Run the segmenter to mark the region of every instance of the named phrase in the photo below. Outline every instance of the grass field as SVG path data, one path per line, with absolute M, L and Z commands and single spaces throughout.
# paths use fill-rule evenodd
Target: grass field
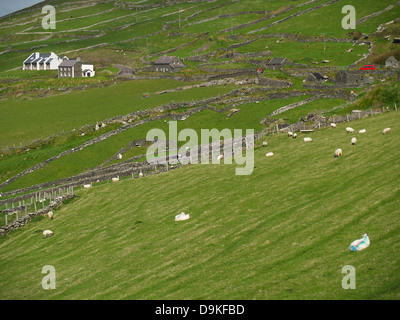
M 269 147 L 255 149 L 255 171 L 250 176 L 235 176 L 235 165 L 201 165 L 189 166 L 160 175 L 106 184 L 84 191 L 78 191 L 78 198 L 55 212 L 54 220 L 42 219 L 0 238 L 0 299 L 400 299 L 399 255 L 400 251 L 399 213 L 400 209 L 399 112 L 390 113 L 356 121 L 350 124 L 357 130 L 366 128 L 366 135 L 355 134 L 359 141 L 353 147 L 342 123 L 336 130 L 322 129 L 312 134 L 313 143 L 303 143 L 302 138 L 290 139 L 284 134 L 267 137 Z M 47 264 L 56 268 L 56 290 L 44 291 L 41 286 L 42 268 Z M 342 290 L 342 269 L 346 264 L 356 267 L 356 290 Z M 349 244 L 366 232 L 371 236 L 371 246 L 362 252 L 349 252 Z M 174 216 L 182 211 L 191 215 L 187 222 L 174 223 Z M 41 234 L 44 229 L 54 230 L 54 237 L 43 239 Z M 343 158 L 334 159 L 333 153 L 337 147 L 343 148 Z M 381 135 L 384 127 L 392 127 L 392 134 Z M 274 151 L 275 157 L 265 158 L 266 151 Z

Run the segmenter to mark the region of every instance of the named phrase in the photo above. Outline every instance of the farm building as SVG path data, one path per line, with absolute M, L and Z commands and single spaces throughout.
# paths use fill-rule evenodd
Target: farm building
M 60 78 L 71 77 L 73 78 L 78 77 L 92 77 L 95 75 L 94 66 L 90 64 L 83 64 L 79 58 L 75 59 L 69 59 L 65 58 L 61 63 L 58 68 L 58 77 Z
M 82 77 L 93 77 L 95 75 L 94 66 L 95 65 L 89 64 L 82 64 Z
M 362 84 L 365 77 L 361 74 L 357 72 L 345 71 L 346 70 L 341 70 L 335 74 L 335 82 L 340 84 L 353 85 L 360 85 Z
M 173 72 L 178 71 L 185 66 L 180 59 L 174 56 L 163 56 L 159 58 L 153 63 L 154 65 L 154 70 L 158 72 Z
M 267 65 L 267 67 L 274 70 L 282 68 L 287 63 L 287 59 L 285 58 L 272 58 Z
M 35 52 L 30 55 L 23 63 L 23 70 L 56 70 L 63 59 L 59 58 L 54 52 L 48 53 L 43 53 Z
M 325 81 L 327 79 L 319 73 L 315 72 L 311 72 L 307 75 L 306 80 L 306 81 L 313 82 L 321 81 Z

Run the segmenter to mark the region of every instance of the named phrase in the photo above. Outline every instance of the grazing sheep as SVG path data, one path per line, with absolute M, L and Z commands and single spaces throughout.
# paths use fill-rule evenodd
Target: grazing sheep
M 266 157 L 270 157 L 274 155 L 273 152 L 270 152 L 266 154 Z
M 141 171 L 139 174 L 140 179 L 142 176 L 143 178 L 143 173 Z
M 266 147 L 268 143 L 266 142 L 268 141 L 263 141 L 263 146 Z
M 352 145 L 355 145 L 357 141 L 357 140 L 354 136 L 351 140 Z
M 46 230 L 44 231 L 43 232 L 43 238 L 49 237 L 53 235 L 54 233 L 50 230 Z
M 340 148 L 336 150 L 334 154 L 334 156 L 335 158 L 343 156 L 342 155 L 342 148 L 341 150 Z
M 390 133 L 391 129 L 392 128 L 385 128 L 383 131 L 383 135 Z
M 331 127 L 334 128 L 336 128 L 336 124 L 335 123 L 331 123 Z
M 118 159 L 122 159 L 122 154 L 119 153 L 117 156 Z
M 292 137 L 293 136 L 293 132 L 289 131 L 288 134 L 289 137 Z
M 48 212 L 48 216 L 52 221 L 53 217 L 53 212 L 51 211 Z
M 91 184 L 86 184 L 82 187 L 86 188 L 90 188 L 91 186 Z
M 346 127 L 346 132 L 349 133 L 353 133 L 356 131 L 354 129 L 350 127 Z
M 366 133 L 366 129 L 363 129 L 359 130 L 359 133 L 361 134 Z
M 292 137 L 293 138 L 297 138 L 297 134 L 295 132 Z
M 112 182 L 116 182 L 119 181 L 119 177 L 115 178 L 112 178 Z
M 312 142 L 312 138 L 306 137 L 302 140 L 305 142 Z
M 219 155 L 217 159 L 219 161 L 223 159 L 225 157 L 223 155 Z

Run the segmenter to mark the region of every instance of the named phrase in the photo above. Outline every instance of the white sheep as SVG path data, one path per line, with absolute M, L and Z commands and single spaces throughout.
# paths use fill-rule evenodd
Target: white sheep
M 270 152 L 266 154 L 266 157 L 270 157 L 274 155 L 273 152 Z
M 292 137 L 293 138 L 297 138 L 297 134 L 295 132 Z
M 86 184 L 82 186 L 85 188 L 91 188 L 91 184 Z
M 357 141 L 357 140 L 354 136 L 351 140 L 352 145 L 355 145 Z
M 48 212 L 48 216 L 52 221 L 53 217 L 53 212 L 51 211 Z
M 53 235 L 54 233 L 50 230 L 46 230 L 44 231 L 43 232 L 43 238 L 49 237 Z
M 115 182 L 119 181 L 119 177 L 115 177 L 117 178 L 112 178 L 112 182 Z
M 340 148 L 336 150 L 334 154 L 334 156 L 335 158 L 343 156 L 342 155 L 342 148 L 341 150 Z
M 331 127 L 334 128 L 336 128 L 336 124 L 335 123 L 331 123 Z
M 175 216 L 175 221 L 184 221 L 189 219 L 190 217 L 190 215 L 188 214 L 186 214 L 184 212 L 180 213 L 181 214 Z
M 302 140 L 305 142 L 312 142 L 312 138 L 306 137 Z
M 122 159 L 122 154 L 120 152 L 117 156 L 118 159 Z
M 218 161 L 222 160 L 224 157 L 224 155 L 219 155 L 217 158 Z
M 289 131 L 288 134 L 289 137 L 292 137 L 293 136 L 293 132 Z
M 263 141 L 263 146 L 266 147 L 268 145 L 267 141 Z
M 143 177 L 143 173 L 141 171 L 139 174 L 139 178 Z
M 359 133 L 362 134 L 366 133 L 366 129 L 363 129 L 359 130 Z
M 392 128 L 385 128 L 383 131 L 383 135 L 390 133 L 391 129 Z
M 349 133 L 353 133 L 356 131 L 354 129 L 350 127 L 346 127 L 346 132 Z

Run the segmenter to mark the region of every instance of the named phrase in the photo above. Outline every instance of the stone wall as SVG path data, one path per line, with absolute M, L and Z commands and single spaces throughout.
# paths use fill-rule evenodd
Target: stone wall
M 4 236 L 5 235 L 9 232 L 16 229 L 24 226 L 28 223 L 35 217 L 45 215 L 50 211 L 54 210 L 62 205 L 63 201 L 67 199 L 73 198 L 76 196 L 74 195 L 70 195 L 68 196 L 64 196 L 50 203 L 50 205 L 45 207 L 45 208 L 37 210 L 36 212 L 28 213 L 21 217 L 19 219 L 8 224 L 6 226 L 0 227 L 0 236 Z

